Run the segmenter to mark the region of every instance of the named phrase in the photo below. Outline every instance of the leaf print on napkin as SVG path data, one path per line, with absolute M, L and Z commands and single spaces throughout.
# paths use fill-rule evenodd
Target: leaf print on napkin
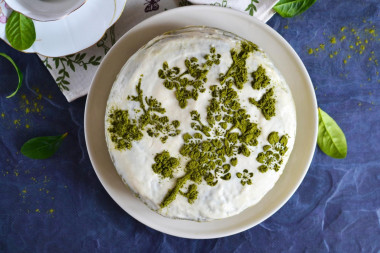
M 213 4 L 211 4 L 211 5 L 223 7 L 227 7 L 227 0 L 223 0 L 222 3 L 216 2 Z
M 256 2 L 258 5 L 259 1 L 257 0 L 251 0 L 251 2 L 247 7 L 245 10 L 245 11 L 249 11 L 249 15 L 253 16 L 253 13 L 257 11 L 257 9 L 255 5 Z
M 115 44 L 116 40 L 115 35 L 115 25 L 113 25 L 104 35 L 101 40 L 97 42 L 96 46 L 98 47 L 102 47 L 104 50 L 104 54 L 107 54 L 111 47 Z M 108 38 L 110 35 L 111 45 L 107 45 Z M 108 34 L 109 31 L 109 35 Z
M 101 61 L 102 56 L 92 56 L 87 60 L 85 60 L 87 53 L 78 53 L 76 54 L 70 55 L 63 57 L 50 58 L 46 58 L 43 62 L 48 69 L 53 70 L 52 66 L 49 64 L 49 60 L 53 60 L 55 65 L 55 69 L 58 69 L 58 76 L 55 80 L 57 84 L 61 91 L 64 90 L 70 91 L 69 90 L 70 81 L 67 80 L 71 77 L 68 71 L 76 72 L 76 66 L 80 67 L 85 70 L 87 70 L 87 66 L 90 65 L 96 66 L 100 64 L 100 59 Z
M 146 5 L 145 10 L 145 12 L 155 11 L 159 9 L 159 7 L 158 2 L 161 0 L 144 0 L 147 2 L 143 4 Z
M 192 5 L 192 3 L 191 3 L 187 0 L 180 0 L 179 3 L 179 7 Z

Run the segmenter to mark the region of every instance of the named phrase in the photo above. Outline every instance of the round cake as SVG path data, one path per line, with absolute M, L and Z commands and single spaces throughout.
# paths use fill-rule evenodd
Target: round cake
M 296 111 L 290 90 L 284 79 L 263 50 L 253 43 L 226 31 L 207 27 L 187 27 L 166 33 L 153 39 L 134 54 L 125 64 L 114 83 L 108 99 L 105 120 L 106 139 L 110 155 L 117 171 L 126 185 L 151 209 L 166 217 L 199 221 L 207 221 L 232 216 L 257 203 L 271 190 L 282 173 L 292 150 L 296 134 Z

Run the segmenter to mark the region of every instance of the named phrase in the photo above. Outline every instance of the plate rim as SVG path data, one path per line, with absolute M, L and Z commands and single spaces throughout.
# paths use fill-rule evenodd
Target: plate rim
M 177 233 L 151 224 L 137 217 L 124 209 L 106 187 L 104 180 L 100 175 L 100 173 L 96 167 L 94 154 L 91 151 L 91 147 L 87 130 L 89 126 L 89 116 L 88 112 L 92 97 L 95 92 L 93 87 L 104 65 L 105 59 L 103 59 L 93 78 L 92 82 L 86 101 L 84 117 L 84 128 L 86 145 L 91 163 L 98 178 L 104 188 L 112 199 L 127 213 L 135 219 L 143 224 L 156 230 L 173 236 L 191 239 L 207 239 L 218 238 L 228 236 L 242 232 L 259 224 L 271 216 L 281 208 L 291 197 L 299 187 L 305 177 L 314 156 L 316 145 L 312 147 L 308 155 L 306 165 L 296 184 L 291 187 L 291 191 L 282 200 L 277 206 L 265 215 L 262 218 L 259 222 L 254 222 L 243 225 L 238 228 L 232 228 L 227 231 L 215 233 L 211 235 L 196 234 Z M 314 113 L 310 116 L 313 120 L 312 125 L 314 126 L 312 139 L 316 144 L 318 128 L 318 121 L 317 102 L 311 79 L 305 66 L 296 52 L 291 46 L 279 33 L 269 26 L 253 17 L 235 10 L 221 7 L 211 6 L 194 5 L 179 8 L 175 8 L 155 15 L 144 20 L 135 26 L 123 35 L 110 50 L 106 57 L 111 54 L 113 49 L 117 50 L 119 44 L 127 42 L 123 41 L 131 34 L 153 20 L 162 18 L 169 14 L 173 15 L 177 12 L 190 11 L 196 12 L 197 10 L 223 12 L 227 15 L 236 15 L 240 16 L 244 19 L 248 20 L 256 25 L 261 26 L 281 43 L 291 55 L 298 65 L 302 72 L 301 74 L 306 81 L 303 85 L 307 85 L 312 99 L 311 104 L 314 109 Z

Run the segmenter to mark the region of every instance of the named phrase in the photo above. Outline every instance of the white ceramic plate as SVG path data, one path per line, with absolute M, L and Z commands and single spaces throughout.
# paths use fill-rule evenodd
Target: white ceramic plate
M 56 21 L 46 22 L 34 21 L 37 37 L 35 43 L 28 49 L 24 52 L 33 53 L 38 53 L 44 56 L 53 57 L 57 57 L 75 53 L 85 49 L 93 45 L 101 39 L 107 29 L 115 23 L 123 11 L 127 0 L 92 0 L 86 2 L 82 7 L 64 18 Z M 0 9 L 5 16 L 9 16 L 12 10 L 5 7 L 5 2 L 0 0 Z M 5 33 L 5 23 L 0 23 L 0 38 L 8 43 Z
M 112 48 L 102 62 L 95 76 L 87 99 L 85 115 L 85 129 L 86 143 L 92 164 L 99 179 L 109 194 L 118 204 L 122 208 L 137 220 L 156 230 L 179 237 L 204 239 L 220 237 L 234 234 L 248 229 L 265 220 L 280 208 L 292 195 L 299 186 L 305 175 L 311 162 L 315 150 L 317 134 L 317 106 L 314 90 L 308 73 L 300 59 L 288 43 L 275 31 L 265 24 L 247 15 L 231 9 L 207 6 L 190 6 L 170 10 L 154 16 L 137 25 L 122 37 Z M 124 184 L 116 172 L 108 152 L 105 140 L 104 120 L 106 104 L 111 87 L 118 73 L 130 56 L 151 39 L 165 32 L 189 25 L 204 25 L 218 28 L 232 32 L 257 44 L 267 53 L 284 76 L 289 85 L 295 101 L 297 116 L 297 134 L 294 148 L 284 172 L 272 190 L 256 205 L 235 216 L 225 219 L 202 223 L 190 221 L 168 219 L 152 211 L 138 199 L 134 195 Z

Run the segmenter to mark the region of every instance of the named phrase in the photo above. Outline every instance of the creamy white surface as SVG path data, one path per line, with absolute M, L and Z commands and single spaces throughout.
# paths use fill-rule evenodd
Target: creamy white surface
M 209 28 L 189 27 L 160 36 L 154 39 L 138 51 L 129 59 L 120 72 L 109 95 L 106 112 L 105 129 L 108 128 L 107 116 L 112 108 L 118 108 L 129 111 L 131 119 L 139 115 L 132 109 L 139 108 L 138 103 L 126 100 L 128 96 L 137 94 L 135 88 L 142 73 L 143 75 L 141 86 L 145 96 L 152 96 L 158 100 L 166 110 L 166 115 L 172 120 L 180 120 L 181 134 L 175 137 L 169 137 L 164 145 L 158 138 L 149 137 L 145 132 L 143 139 L 137 142 L 133 142 L 133 147 L 129 150 L 120 151 L 115 149 L 106 129 L 106 138 L 110 154 L 118 173 L 126 184 L 152 209 L 167 217 L 204 221 L 228 217 L 234 215 L 255 204 L 272 188 L 282 173 L 294 144 L 296 129 L 296 116 L 294 103 L 289 89 L 284 79 L 265 54 L 260 51 L 254 52 L 247 60 L 247 66 L 249 78 L 243 89 L 238 91 L 240 102 L 250 115 L 253 122 L 257 123 L 261 130 L 261 134 L 258 139 L 259 145 L 250 149 L 252 154 L 248 157 L 237 155 L 238 165 L 230 170 L 232 176 L 230 180 L 226 181 L 220 179 L 217 185 L 213 187 L 209 186 L 204 182 L 198 185 L 198 198 L 193 204 L 189 204 L 186 198 L 180 195 L 166 208 L 160 209 L 159 205 L 169 190 L 173 188 L 177 178 L 185 174 L 183 170 L 187 161 L 179 153 L 180 148 L 184 143 L 181 135 L 187 132 L 193 135 L 194 131 L 190 126 L 191 120 L 190 114 L 191 110 L 197 110 L 205 121 L 207 105 L 211 96 L 208 88 L 212 85 L 219 84 L 218 75 L 227 71 L 232 62 L 229 49 L 239 47 L 239 43 L 242 39 L 232 34 L 219 30 Z M 163 61 L 167 61 L 170 67 L 177 66 L 184 70 L 184 59 L 196 56 L 200 60 L 208 53 L 211 46 L 216 47 L 216 52 L 222 55 L 220 64 L 212 67 L 208 74 L 208 80 L 205 86 L 206 92 L 200 93 L 197 101 L 190 99 L 186 108 L 180 109 L 173 90 L 168 90 L 163 85 L 163 80 L 158 77 L 158 71 L 162 66 Z M 262 152 L 262 147 L 267 144 L 267 135 L 274 131 L 279 132 L 280 136 L 286 133 L 289 137 L 288 150 L 285 156 L 283 164 L 278 172 L 269 169 L 266 173 L 261 173 L 257 169 L 261 164 L 256 161 L 257 154 Z M 248 102 L 249 96 L 259 100 L 266 90 L 253 90 L 251 84 L 252 79 L 251 74 L 260 64 L 264 67 L 274 89 L 276 100 L 276 116 L 267 121 L 259 109 Z M 172 156 L 180 158 L 180 167 L 174 175 L 174 179 L 163 179 L 153 172 L 154 156 L 165 150 L 169 151 Z M 251 185 L 242 186 L 235 174 L 246 169 L 254 173 Z M 193 183 L 189 181 L 185 186 Z

